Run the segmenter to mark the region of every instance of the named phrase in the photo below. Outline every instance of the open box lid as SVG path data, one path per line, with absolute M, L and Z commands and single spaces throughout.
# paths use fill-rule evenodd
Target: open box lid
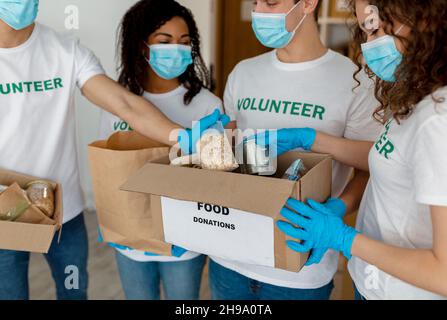
M 200 202 L 204 202 L 273 217 L 277 216 L 289 197 L 293 195 L 300 197 L 303 193 L 311 196 L 318 193 L 318 188 L 324 188 L 324 193 L 327 194 L 327 185 L 331 185 L 330 181 L 321 181 L 321 179 L 331 180 L 332 159 L 326 155 L 311 154 L 291 152 L 278 159 L 278 172 L 283 173 L 291 165 L 293 161 L 299 158 L 303 159 L 309 171 L 300 181 L 296 182 L 283 179 L 267 177 L 246 175 L 235 173 L 212 171 L 182 167 L 170 166 L 168 156 L 148 163 L 122 186 L 120 190 L 168 197 L 179 200 Z M 308 184 L 311 190 L 307 190 Z M 318 169 L 321 165 L 322 170 Z

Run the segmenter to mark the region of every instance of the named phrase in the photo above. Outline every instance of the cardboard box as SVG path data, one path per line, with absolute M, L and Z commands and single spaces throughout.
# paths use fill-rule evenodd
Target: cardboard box
M 63 212 L 62 188 L 59 183 L 52 182 L 55 193 L 55 213 L 53 217 L 54 224 L 37 224 L 17 222 L 10 222 L 0 221 L 0 249 L 40 253 L 48 253 L 55 234 L 59 229 L 59 238 L 62 230 Z M 0 169 L 0 185 L 10 186 L 17 183 L 23 190 L 29 182 L 43 179 L 6 170 Z M 30 208 L 27 210 L 39 210 L 35 208 Z M 3 199 L 3 201 L 8 201 L 8 199 Z
M 244 175 L 236 173 L 210 171 L 169 165 L 169 159 L 165 157 L 148 163 L 122 186 L 122 190 L 146 194 L 150 197 L 152 215 L 162 222 L 165 241 L 192 251 L 242 262 L 298 272 L 308 259 L 308 254 L 300 254 L 287 248 L 285 235 L 276 226 L 276 222 L 281 219 L 280 211 L 290 196 L 303 201 L 311 198 L 317 201 L 325 201 L 331 195 L 332 171 L 332 159 L 326 155 L 292 152 L 278 158 L 278 170 L 276 178 L 268 177 Z M 289 166 L 298 158 L 302 158 L 309 172 L 297 182 L 280 179 Z
M 171 257 L 172 245 L 165 242 L 162 231 L 161 222 L 156 220 L 157 216 L 153 217 L 150 210 L 151 206 L 150 200 L 146 195 L 124 192 L 120 190 L 120 186 L 150 160 L 159 158 L 168 154 L 169 148 L 145 137 L 135 132 L 119 132 L 114 134 L 107 140 L 94 142 L 88 148 L 88 153 L 98 220 L 104 241 L 118 244 L 135 249 Z

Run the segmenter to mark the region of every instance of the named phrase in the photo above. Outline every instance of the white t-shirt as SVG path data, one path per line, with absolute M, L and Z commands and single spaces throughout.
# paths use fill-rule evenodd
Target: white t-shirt
M 433 245 L 433 229 L 430 211 L 430 206 L 447 206 L 447 87 L 435 92 L 435 97 L 445 99 L 446 101 L 436 104 L 430 96 L 418 104 L 413 114 L 399 125 L 394 119 L 389 121 L 369 156 L 371 178 L 361 205 L 356 228 L 369 237 L 387 244 L 410 249 L 431 249 Z M 404 282 L 380 270 L 360 259 L 353 257 L 349 264 L 349 271 L 360 293 L 367 299 L 445 299 L 447 298 L 423 290 Z
M 348 58 L 329 50 L 323 57 L 309 62 L 293 64 L 282 63 L 278 58 L 275 51 L 241 62 L 230 75 L 226 90 L 224 104 L 228 115 L 237 122 L 239 129 L 272 129 L 310 127 L 335 136 L 358 140 L 374 141 L 380 132 L 381 125 L 373 120 L 372 115 L 378 104 L 373 95 L 373 84 L 362 72 L 362 86 L 353 90 L 356 84 L 352 76 L 357 67 Z M 329 250 L 320 264 L 305 268 L 299 274 L 272 268 L 242 264 L 213 257 L 216 262 L 247 277 L 266 283 L 289 288 L 312 289 L 319 288 L 329 283 L 336 272 L 339 254 Z M 334 161 L 332 196 L 338 197 L 347 185 L 353 169 Z
M 169 119 L 185 128 L 191 128 L 194 121 L 199 120 L 205 116 L 210 114 L 216 109 L 223 111 L 222 101 L 207 89 L 202 89 L 194 98 L 189 105 L 185 105 L 183 98 L 188 89 L 180 85 L 178 88 L 170 92 L 162 94 L 152 94 L 145 91 L 144 97 L 153 104 L 159 108 Z M 106 139 L 115 132 L 120 131 L 130 131 L 133 129 L 124 121 L 110 113 L 103 111 L 101 116 L 100 133 L 100 139 Z M 146 256 L 143 251 L 133 250 L 117 250 L 129 258 L 135 261 L 144 262 L 156 261 L 161 262 L 170 262 L 190 260 L 199 256 L 199 253 L 189 252 L 185 253 L 182 257 L 178 258 L 174 257 L 156 256 Z
M 0 143 L 0 167 L 61 183 L 63 188 L 64 224 L 78 215 L 84 210 L 83 192 L 81 188 L 76 145 L 75 112 L 74 94 L 77 87 L 81 88 L 90 78 L 105 73 L 100 63 L 92 52 L 79 44 L 78 40 L 68 36 L 61 35 L 45 26 L 36 23 L 33 33 L 27 41 L 18 47 L 7 49 L 0 48 L 0 124 L 1 128 Z

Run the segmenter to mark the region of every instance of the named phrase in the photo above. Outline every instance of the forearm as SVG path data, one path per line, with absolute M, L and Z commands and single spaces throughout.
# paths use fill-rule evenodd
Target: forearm
M 405 249 L 392 246 L 373 240 L 363 235 L 358 235 L 355 239 L 351 251 L 352 255 L 357 257 L 375 266 L 381 270 L 403 281 L 428 291 L 434 292 L 447 297 L 447 266 L 446 262 L 439 259 L 432 250 L 425 250 Z
M 355 212 L 359 208 L 361 200 L 362 200 L 365 189 L 369 179 L 369 173 L 359 170 L 355 170 L 355 175 L 354 177 L 347 186 L 340 197 L 340 198 L 345 204 L 347 208 L 346 214 L 350 214 Z
M 167 145 L 173 145 L 177 142 L 175 138 L 178 136 L 178 131 L 181 127 L 171 121 L 158 109 L 145 99 L 131 93 L 114 81 L 106 76 L 100 75 L 89 80 L 82 89 L 82 93 L 87 99 L 96 105 L 126 121 L 134 130 L 152 139 Z
M 330 154 L 334 157 L 334 159 L 346 165 L 365 171 L 369 171 L 368 159 L 369 153 L 373 145 L 373 142 L 365 141 L 356 141 L 332 136 L 324 133 L 318 132 L 314 143 L 312 147 L 312 152 Z

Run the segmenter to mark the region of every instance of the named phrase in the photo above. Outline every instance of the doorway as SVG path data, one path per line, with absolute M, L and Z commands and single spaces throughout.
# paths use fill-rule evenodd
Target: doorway
M 229 75 L 236 65 L 241 61 L 264 53 L 271 50 L 261 45 L 252 31 L 251 20 L 251 13 L 254 8 L 253 0 L 216 0 L 216 16 L 218 20 L 216 22 L 216 59 L 215 70 L 213 70 L 215 81 L 215 91 L 218 96 L 222 97 L 224 92 L 227 79 Z

